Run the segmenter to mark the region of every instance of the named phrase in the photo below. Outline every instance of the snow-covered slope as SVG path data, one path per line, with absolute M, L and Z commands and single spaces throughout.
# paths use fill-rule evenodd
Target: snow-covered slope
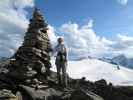
M 116 65 L 110 64 L 106 62 L 101 61 L 96 59 L 83 59 L 85 60 L 75 61 L 69 61 L 67 71 L 70 77 L 75 78 L 80 78 L 85 77 L 88 79 L 86 80 L 94 81 L 102 79 L 106 79 L 108 82 L 112 82 L 115 85 L 133 85 L 133 70 L 120 66 L 120 70 L 118 70 Z M 52 60 L 53 67 L 52 70 L 55 71 L 56 71 L 55 64 L 54 65 L 54 60 Z

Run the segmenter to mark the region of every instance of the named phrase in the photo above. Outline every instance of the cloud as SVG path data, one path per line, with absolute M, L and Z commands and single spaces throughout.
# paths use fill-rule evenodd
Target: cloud
M 17 48 L 21 43 L 23 39 L 23 36 L 28 24 L 29 23 L 27 17 L 26 18 L 27 14 L 27 10 L 26 12 L 24 8 L 29 7 L 33 7 L 34 5 L 34 0 L 1 0 L 0 3 L 0 10 L 1 8 L 0 13 L 0 55 L 3 56 L 11 56 Z
M 93 28 L 94 20 L 92 19 L 90 19 L 87 24 L 88 25 L 86 25 L 83 27 L 89 28 Z
M 116 40 L 115 39 L 115 44 L 114 44 L 111 46 L 113 50 L 113 53 L 112 54 L 116 55 L 123 54 L 128 57 L 129 57 L 133 58 L 133 52 L 132 54 L 133 48 L 133 37 L 128 36 L 120 34 L 118 34 Z
M 109 39 L 108 42 L 104 43 L 105 37 L 104 39 L 99 37 L 100 36 L 97 36 L 95 32 L 92 27 L 93 27 L 93 23 L 92 20 L 90 20 L 87 25 L 80 26 L 76 23 L 73 23 L 69 22 L 65 24 L 63 24 L 60 28 L 61 33 L 63 33 L 63 35 L 70 50 L 69 49 L 70 55 L 77 56 L 87 56 L 89 55 L 94 56 L 98 56 L 103 54 L 104 53 L 103 51 L 107 50 L 106 45 L 109 45 Z
M 55 32 L 56 31 L 54 27 L 50 25 L 48 25 L 48 29 L 47 32 L 51 43 L 53 47 L 53 49 L 57 41 L 57 36 Z
M 122 5 L 127 5 L 128 1 L 129 0 L 117 0 L 119 4 L 120 3 Z
M 72 57 L 88 57 L 86 56 L 101 57 L 106 56 L 111 57 L 116 56 L 120 54 L 123 54 L 127 56 L 128 57 L 133 57 L 133 52 L 132 54 L 133 48 L 133 37 L 126 36 L 121 34 L 117 34 L 116 38 L 114 40 L 110 40 L 104 37 L 101 37 L 97 35 L 93 29 L 93 26 L 92 21 L 89 21 L 87 25 L 80 26 L 79 24 L 70 22 L 63 24 L 59 29 L 59 33 L 62 33 L 62 35 L 64 38 L 67 45 L 69 49 L 69 56 Z M 50 26 L 52 27 L 51 36 L 53 32 L 54 41 L 56 41 L 58 35 L 55 32 L 55 31 L 54 27 Z M 55 43 L 56 42 L 52 43 L 55 44 Z M 91 28 L 90 26 L 91 23 Z

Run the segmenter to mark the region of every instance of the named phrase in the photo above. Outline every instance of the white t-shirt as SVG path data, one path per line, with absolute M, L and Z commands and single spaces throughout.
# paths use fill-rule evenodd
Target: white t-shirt
M 63 44 L 57 44 L 59 45 L 55 46 L 54 50 L 54 54 L 57 54 L 55 56 L 57 57 L 57 55 L 59 52 L 62 53 L 66 53 L 66 60 L 67 58 L 67 49 L 65 45 Z

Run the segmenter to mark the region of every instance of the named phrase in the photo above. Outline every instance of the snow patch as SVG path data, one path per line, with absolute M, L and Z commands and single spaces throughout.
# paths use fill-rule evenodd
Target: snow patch
M 79 78 L 86 77 L 86 79 L 92 81 L 96 81 L 102 79 L 108 80 L 106 81 L 109 82 L 110 82 L 114 84 L 115 85 L 133 85 L 133 79 L 132 81 L 133 74 L 133 70 L 120 66 L 120 70 L 117 69 L 117 65 L 115 65 L 102 61 L 101 61 L 97 59 L 83 59 L 85 60 L 75 61 L 69 61 L 68 64 L 67 72 L 69 75 L 71 77 L 75 79 Z M 55 68 L 54 60 L 51 61 L 53 66 L 52 70 L 55 71 L 56 71 L 56 66 Z

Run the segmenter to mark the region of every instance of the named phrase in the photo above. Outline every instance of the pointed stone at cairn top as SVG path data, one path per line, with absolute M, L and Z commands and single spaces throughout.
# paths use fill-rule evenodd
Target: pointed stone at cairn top
M 48 25 L 43 16 L 38 8 L 34 8 L 33 15 L 32 14 L 32 19 L 30 21 L 29 28 L 37 28 L 35 29 L 40 28 L 46 29 L 45 30 L 45 31 L 49 29 L 47 27 Z

